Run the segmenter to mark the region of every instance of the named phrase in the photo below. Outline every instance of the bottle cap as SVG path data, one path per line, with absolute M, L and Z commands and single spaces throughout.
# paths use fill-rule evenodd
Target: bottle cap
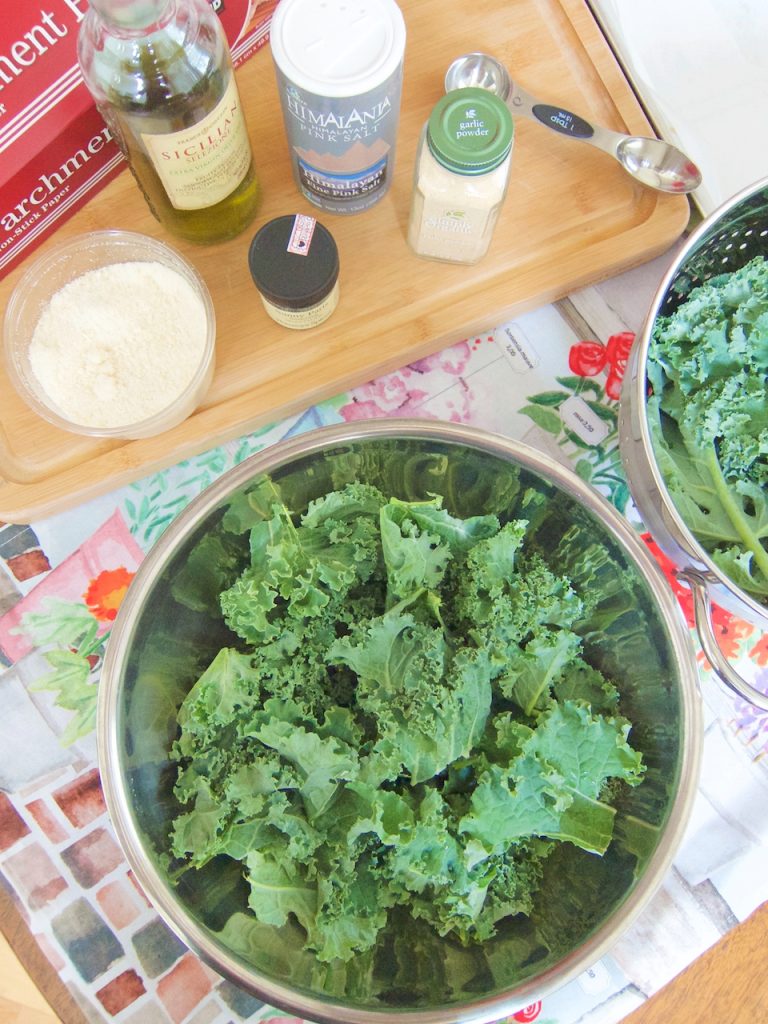
M 366 0 L 366 4 L 353 4 L 345 0 L 280 0 L 270 24 L 270 46 L 275 63 L 294 86 L 317 96 L 338 98 L 362 95 L 376 88 L 397 72 L 403 59 L 406 31 L 403 15 L 395 0 Z
M 463 174 L 483 174 L 500 165 L 511 150 L 514 132 L 512 116 L 505 102 L 489 91 L 478 87 L 468 87 L 450 91 L 437 102 L 430 115 L 427 128 L 427 143 L 432 154 L 438 162 L 450 170 Z
M 338 278 L 339 262 L 337 246 L 330 232 L 311 216 L 300 214 L 279 216 L 262 226 L 252 240 L 248 255 L 250 273 L 257 288 L 268 301 L 285 309 L 306 309 L 322 301 L 332 290 Z
M 89 6 L 93 8 L 103 20 L 111 24 L 136 29 L 144 28 L 157 22 L 163 14 L 167 5 L 167 0 L 88 0 Z

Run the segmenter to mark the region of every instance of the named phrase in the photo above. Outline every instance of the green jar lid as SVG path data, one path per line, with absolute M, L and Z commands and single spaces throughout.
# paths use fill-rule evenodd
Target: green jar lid
M 428 120 L 427 143 L 432 154 L 438 162 L 450 170 L 463 174 L 480 174 L 488 172 L 502 163 L 511 149 L 514 132 L 514 124 L 508 107 L 500 98 L 487 90 L 477 87 L 469 87 L 450 91 L 437 102 Z

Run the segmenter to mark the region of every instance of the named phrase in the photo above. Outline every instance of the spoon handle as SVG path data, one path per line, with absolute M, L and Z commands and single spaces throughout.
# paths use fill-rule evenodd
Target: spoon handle
M 514 82 L 511 94 L 508 99 L 508 105 L 513 112 L 527 116 L 553 131 L 571 138 L 588 143 L 615 157 L 617 156 L 617 146 L 623 140 L 624 136 L 606 129 L 592 125 L 589 121 L 563 107 L 541 103 Z
M 539 122 L 555 131 L 578 139 L 587 140 L 594 136 L 594 127 L 587 121 L 578 115 L 563 108 L 542 103 L 536 103 L 531 106 L 532 114 Z

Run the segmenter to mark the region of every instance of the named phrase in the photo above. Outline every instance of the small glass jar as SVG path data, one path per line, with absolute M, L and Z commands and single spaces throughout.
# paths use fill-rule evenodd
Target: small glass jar
M 285 327 L 302 330 L 317 326 L 325 321 L 336 309 L 339 296 L 339 259 L 336 243 L 328 230 L 310 215 L 296 214 L 278 217 L 265 224 L 254 237 L 249 248 L 248 261 L 252 278 L 260 294 L 265 310 L 273 320 Z
M 476 86 L 450 91 L 437 102 L 423 130 L 416 159 L 411 210 L 408 229 L 408 243 L 417 255 L 441 261 L 474 264 L 486 254 L 508 185 L 514 132 L 513 120 L 506 104 L 492 93 Z

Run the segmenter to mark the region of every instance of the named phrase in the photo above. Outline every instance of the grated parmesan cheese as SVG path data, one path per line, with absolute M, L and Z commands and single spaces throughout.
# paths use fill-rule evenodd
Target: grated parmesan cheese
M 42 312 L 30 342 L 29 355 L 30 366 L 49 402 L 74 423 L 94 428 L 118 428 L 134 424 L 163 411 L 177 399 L 189 385 L 203 358 L 207 331 L 205 305 L 190 283 L 178 272 L 155 261 L 134 261 L 103 266 L 76 277 L 54 294 Z

